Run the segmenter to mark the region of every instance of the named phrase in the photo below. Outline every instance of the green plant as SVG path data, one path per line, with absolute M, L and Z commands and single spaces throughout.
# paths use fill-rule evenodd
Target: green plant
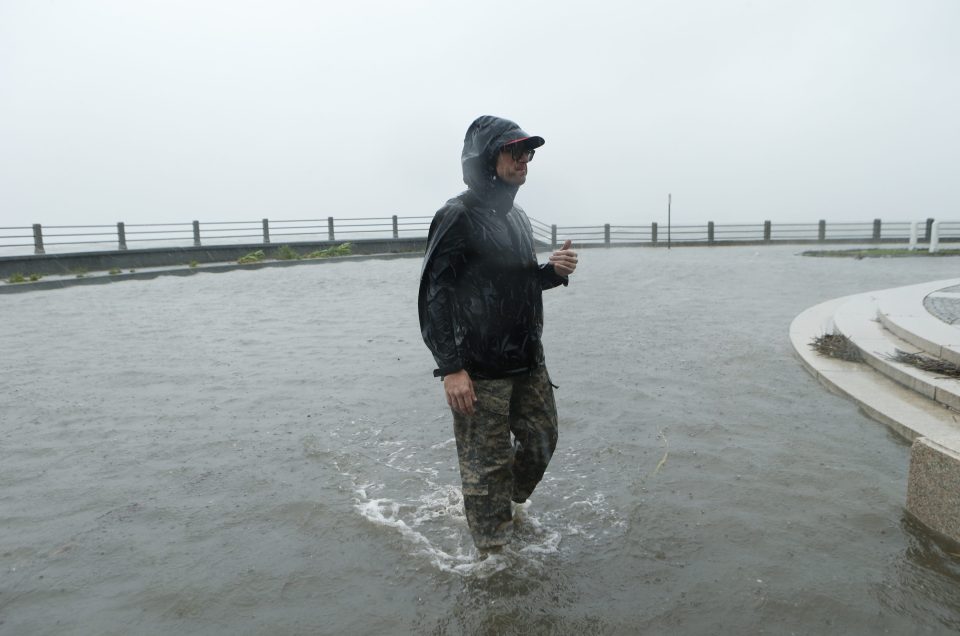
M 74 274 L 77 278 L 81 278 L 85 277 L 88 272 L 87 268 L 80 267 L 76 267 L 68 270 L 69 274 Z
M 352 247 L 350 242 L 320 250 L 318 250 L 306 255 L 304 258 L 325 258 L 350 255 L 352 252 Z
M 121 273 L 121 270 L 118 268 L 113 268 L 109 270 L 109 274 L 112 275 L 116 275 Z
M 298 252 L 289 246 L 285 245 L 279 248 L 275 257 L 280 260 L 299 260 L 301 256 Z
M 260 262 L 264 260 L 265 255 L 263 250 L 257 250 L 246 255 L 237 260 L 239 264 L 247 264 Z
M 194 268 L 198 267 L 198 262 L 195 260 L 194 260 L 190 262 L 189 265 L 190 268 Z
M 11 284 L 22 283 L 27 281 L 23 274 L 19 273 L 14 273 L 7 279 L 7 283 Z
M 29 281 L 34 282 L 38 281 L 42 279 L 42 275 L 37 273 L 31 273 L 29 276 Z
M 922 248 L 911 250 L 904 248 L 866 248 L 864 249 L 828 250 L 810 250 L 802 252 L 802 256 L 827 257 L 843 257 L 859 259 L 870 258 L 929 257 L 956 256 L 960 255 L 960 249 L 943 249 L 931 254 L 928 249 Z

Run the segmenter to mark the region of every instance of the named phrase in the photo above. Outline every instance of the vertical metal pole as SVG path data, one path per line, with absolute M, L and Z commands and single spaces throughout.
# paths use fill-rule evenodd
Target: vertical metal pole
M 909 250 L 912 251 L 916 250 L 917 246 L 918 232 L 918 221 L 912 221 L 910 224 L 910 229 Z
M 33 231 L 35 247 L 35 254 L 43 254 L 45 253 L 43 241 L 42 229 L 41 224 L 33 224 Z
M 270 243 L 269 222 L 267 218 L 263 218 L 262 221 L 263 243 L 268 244 Z
M 771 225 L 771 221 L 768 220 L 764 222 L 764 241 L 771 241 L 772 230 Z
M 610 244 L 610 225 L 609 223 L 604 225 L 604 241 L 605 245 L 609 246 Z
M 557 228 L 556 224 L 551 224 L 551 250 L 557 249 Z
M 335 241 L 334 224 L 334 218 L 331 216 L 327 218 L 328 224 L 328 241 Z
M 671 247 L 671 229 L 672 227 L 671 214 L 672 194 L 668 194 L 668 241 L 667 243 L 668 251 Z
M 399 239 L 398 220 L 398 216 L 394 214 L 392 218 L 393 234 L 393 239 Z
M 193 229 L 194 247 L 201 247 L 200 232 L 200 227 L 198 221 L 194 220 L 193 223 Z
M 930 243 L 931 239 L 932 226 L 934 222 L 934 218 L 928 218 L 926 221 L 925 237 L 924 241 Z
M 818 224 L 818 240 L 822 242 L 826 239 L 826 220 L 820 220 Z
M 652 222 L 651 227 L 651 240 L 653 244 L 657 244 L 658 234 L 658 225 L 656 222 Z
M 713 245 L 714 241 L 714 222 L 710 221 L 709 220 L 707 229 L 708 231 L 708 243 Z
M 879 242 L 881 239 L 881 219 L 875 219 L 873 222 L 873 240 Z
M 118 222 L 117 227 L 119 250 L 127 250 L 125 235 L 125 224 L 122 222 Z

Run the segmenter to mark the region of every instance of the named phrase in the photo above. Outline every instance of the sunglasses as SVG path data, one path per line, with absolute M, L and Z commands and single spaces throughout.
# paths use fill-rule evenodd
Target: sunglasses
M 514 144 L 509 144 L 502 149 L 502 152 L 509 152 L 512 159 L 516 161 L 522 160 L 526 162 L 532 161 L 535 153 L 535 149 L 527 149 L 522 146 L 524 144 L 516 143 Z

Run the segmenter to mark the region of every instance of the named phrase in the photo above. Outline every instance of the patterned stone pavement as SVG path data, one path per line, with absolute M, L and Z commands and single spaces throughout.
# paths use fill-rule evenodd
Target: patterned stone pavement
M 946 323 L 960 327 L 960 285 L 939 290 L 928 295 L 924 300 L 924 306 L 929 313 Z

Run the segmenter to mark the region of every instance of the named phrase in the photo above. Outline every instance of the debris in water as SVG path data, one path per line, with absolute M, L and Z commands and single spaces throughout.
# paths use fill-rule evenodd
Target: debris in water
M 663 440 L 664 444 L 665 451 L 663 457 L 661 458 L 652 474 L 656 475 L 665 464 L 667 460 L 669 452 L 668 447 L 668 443 L 663 430 L 660 430 L 659 437 Z

